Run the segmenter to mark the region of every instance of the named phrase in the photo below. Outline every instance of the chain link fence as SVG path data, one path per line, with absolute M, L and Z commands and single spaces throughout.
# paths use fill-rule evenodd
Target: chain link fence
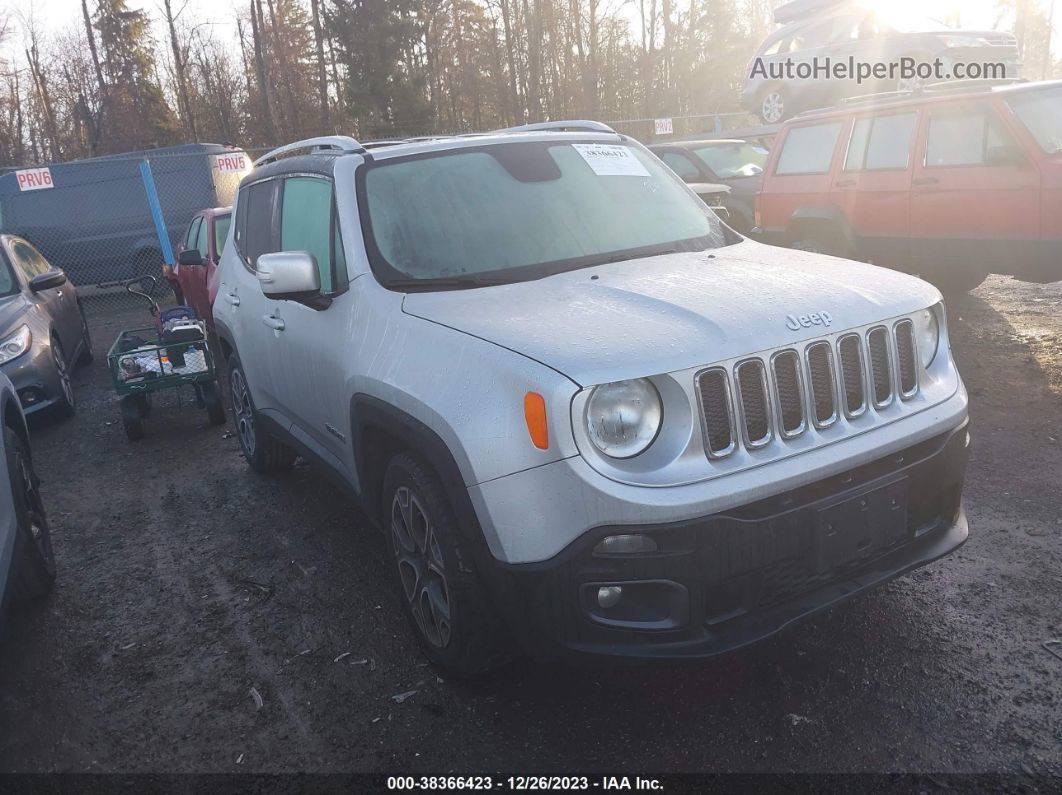
M 0 171 L 0 232 L 20 235 L 35 245 L 53 266 L 63 269 L 78 291 L 87 314 L 96 316 L 131 308 L 143 301 L 127 293 L 122 282 L 135 277 L 152 275 L 157 278 L 156 299 L 162 305 L 176 301 L 172 283 L 164 277 L 164 265 L 172 265 L 182 247 L 196 247 L 197 228 L 188 225 L 203 209 L 230 206 L 241 178 L 250 170 L 253 160 L 269 148 L 244 149 L 219 144 L 193 144 Z M 669 118 L 669 134 L 659 135 L 655 119 L 633 119 L 608 122 L 617 130 L 646 143 L 699 135 L 721 135 L 725 130 L 752 120 L 747 114 L 708 114 Z M 216 248 L 198 239 L 204 256 Z

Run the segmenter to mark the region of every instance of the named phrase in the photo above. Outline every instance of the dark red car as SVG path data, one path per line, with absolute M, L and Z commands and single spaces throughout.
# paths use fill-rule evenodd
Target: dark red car
M 1000 85 L 945 85 L 902 94 L 866 98 L 829 110 L 799 115 L 784 125 L 766 165 L 764 181 L 757 202 L 757 233 L 765 242 L 863 260 L 922 275 L 948 292 L 963 292 L 979 285 L 989 273 L 1008 274 L 1026 281 L 1043 282 L 1062 280 L 1062 81 Z
M 218 291 L 217 266 L 228 235 L 231 218 L 231 206 L 202 210 L 191 221 L 182 242 L 177 258 L 178 262 L 171 280 L 175 282 L 181 293 L 179 300 L 195 309 L 198 315 L 207 322 L 209 328 L 213 329 L 212 305 Z

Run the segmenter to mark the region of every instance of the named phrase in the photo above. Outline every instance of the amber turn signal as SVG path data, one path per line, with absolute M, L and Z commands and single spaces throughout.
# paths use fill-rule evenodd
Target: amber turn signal
M 540 394 L 533 392 L 528 392 L 525 396 L 524 403 L 525 419 L 530 437 L 535 447 L 543 450 L 548 449 L 549 443 L 548 432 L 546 420 L 546 411 L 544 398 Z

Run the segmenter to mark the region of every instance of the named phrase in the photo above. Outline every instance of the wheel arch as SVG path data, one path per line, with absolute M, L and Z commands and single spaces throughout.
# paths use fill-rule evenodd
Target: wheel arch
M 11 429 L 22 442 L 28 452 L 30 450 L 30 444 L 28 428 L 16 394 L 11 390 L 2 390 L 0 394 L 0 426 Z M 32 459 L 32 452 L 27 453 Z
M 367 394 L 355 394 L 350 403 L 352 444 L 359 485 L 359 496 L 368 515 L 382 527 L 383 519 L 379 497 L 388 463 L 398 452 L 408 452 L 419 456 L 433 469 L 442 484 L 463 534 L 472 540 L 485 544 L 485 538 L 477 517 L 460 467 L 451 449 L 438 433 L 421 421 L 398 407 Z

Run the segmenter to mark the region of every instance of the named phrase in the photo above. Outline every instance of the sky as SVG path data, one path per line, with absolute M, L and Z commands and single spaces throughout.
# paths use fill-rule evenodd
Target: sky
M 890 14 L 941 18 L 958 11 L 963 27 L 991 29 L 997 17 L 996 0 L 865 0 Z M 13 10 L 15 18 L 12 23 L 15 30 L 4 48 L 9 55 L 22 49 L 21 44 L 18 15 L 28 16 L 32 13 L 41 29 L 45 33 L 65 29 L 81 22 L 81 0 L 3 0 L 3 6 Z M 247 0 L 171 0 L 175 12 L 183 8 L 182 17 L 213 25 L 218 38 L 235 41 L 235 20 L 237 6 L 242 12 L 247 5 Z M 148 11 L 155 21 L 155 34 L 161 45 L 168 40 L 162 21 L 162 0 L 127 0 L 128 7 Z M 1054 0 L 1056 5 L 1054 29 L 1054 51 L 1062 56 L 1062 0 Z M 627 0 L 632 24 L 637 25 L 637 0 Z M 1053 0 L 1032 0 L 1046 10 Z

